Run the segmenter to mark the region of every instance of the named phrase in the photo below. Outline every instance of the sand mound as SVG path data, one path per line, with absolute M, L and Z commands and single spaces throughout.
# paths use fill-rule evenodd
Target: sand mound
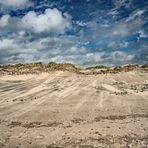
M 107 74 L 92 75 L 80 74 L 69 71 L 57 71 L 43 72 L 35 74 L 11 75 L 1 75 L 0 80 L 0 147 L 60 147 L 65 148 L 86 147 L 132 147 L 139 147 L 137 148 L 147 147 L 148 135 L 148 73 L 141 71 L 122 72 L 114 74 L 107 73 Z

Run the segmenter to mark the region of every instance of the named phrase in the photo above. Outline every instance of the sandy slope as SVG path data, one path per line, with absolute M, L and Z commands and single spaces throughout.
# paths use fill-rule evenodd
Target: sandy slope
M 37 75 L 27 74 L 29 75 L 5 76 L 0 76 L 0 147 L 59 147 L 67 148 L 76 147 L 86 148 L 97 147 L 140 147 L 148 147 L 148 73 L 132 72 L 113 74 L 101 74 L 96 76 L 88 75 L 80 75 L 68 72 L 58 72 L 50 73 L 44 73 Z

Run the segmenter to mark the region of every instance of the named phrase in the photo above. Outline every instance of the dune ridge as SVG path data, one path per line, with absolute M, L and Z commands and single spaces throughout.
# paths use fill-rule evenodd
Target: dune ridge
M 15 66 L 2 66 L 0 72 L 0 133 L 0 147 L 8 148 L 13 147 L 20 147 L 39 148 L 43 147 L 48 148 L 83 148 L 112 148 L 135 147 L 142 148 L 147 147 L 148 143 L 148 72 L 146 66 L 125 66 L 119 67 L 117 72 L 112 73 L 108 72 L 94 72 L 97 68 L 93 68 L 88 72 L 89 69 L 85 68 L 76 68 L 76 71 L 65 69 L 63 64 L 61 69 L 58 64 L 57 68 L 49 67 L 49 71 L 43 70 L 39 64 L 36 65 L 21 65 L 22 68 Z M 36 71 L 36 67 L 41 69 Z M 117 68 L 109 68 L 113 70 Z M 20 72 L 23 68 L 24 72 Z M 102 68 L 98 70 L 103 70 Z

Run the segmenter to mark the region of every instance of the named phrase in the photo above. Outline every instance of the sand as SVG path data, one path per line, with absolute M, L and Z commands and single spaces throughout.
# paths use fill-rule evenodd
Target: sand
M 41 148 L 39 147 L 48 148 L 56 147 L 69 148 L 122 148 L 127 147 L 140 148 L 144 148 L 148 147 L 148 74 L 134 71 L 114 74 L 84 75 L 63 71 L 37 74 L 17 75 L 13 76 L 10 75 L 0 76 L 0 147 L 9 148 L 13 147 L 14 148 Z

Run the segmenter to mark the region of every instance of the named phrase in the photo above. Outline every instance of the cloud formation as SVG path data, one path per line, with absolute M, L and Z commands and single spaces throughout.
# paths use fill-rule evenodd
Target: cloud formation
M 132 0 L 128 3 L 127 0 L 116 0 L 110 1 L 94 0 L 82 2 L 73 1 L 37 0 L 0 0 L 0 6 L 3 6 L 0 10 L 0 64 L 16 63 L 21 62 L 31 62 L 42 61 L 46 63 L 49 61 L 62 62 L 71 62 L 76 64 L 89 66 L 101 64 L 110 65 L 117 65 L 129 63 L 146 63 L 148 60 L 148 53 L 147 42 L 148 38 L 147 23 L 147 13 L 148 3 L 143 4 L 141 3 L 137 3 Z M 26 7 L 32 2 L 35 6 Z
M 22 7 L 26 6 L 29 2 L 29 0 L 0 0 L 0 4 L 3 6 L 8 7 Z
M 0 27 L 4 27 L 8 25 L 10 16 L 9 15 L 5 15 L 1 17 L 0 20 Z
M 62 12 L 55 8 L 53 9 L 47 8 L 44 13 L 40 14 L 38 14 L 34 11 L 30 11 L 25 15 L 22 18 L 12 17 L 9 15 L 3 15 L 0 19 L 0 27 L 6 30 L 12 30 L 13 27 L 14 31 L 22 30 L 28 30 L 29 32 L 40 33 L 51 33 L 55 34 L 64 33 L 66 29 L 71 27 L 71 19 L 70 15 L 69 15 L 65 13 L 63 14 Z
M 22 19 L 20 25 L 26 28 L 27 29 L 28 29 L 35 32 L 35 33 L 50 32 L 56 32 L 60 33 L 64 32 L 66 27 L 70 27 L 70 23 L 69 18 L 65 15 L 62 14 L 58 9 L 54 8 L 55 9 L 46 9 L 44 14 L 40 14 L 38 15 L 33 11 L 28 12 Z

